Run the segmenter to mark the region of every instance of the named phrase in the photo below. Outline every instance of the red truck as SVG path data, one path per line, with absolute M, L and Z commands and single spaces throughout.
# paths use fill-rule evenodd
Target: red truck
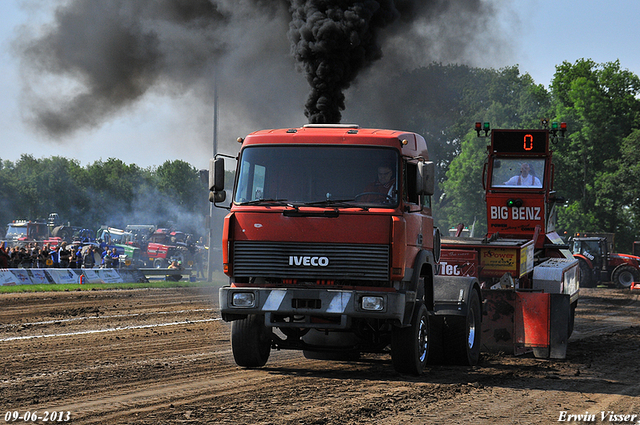
M 483 347 L 489 351 L 519 354 L 531 351 L 537 357 L 565 358 L 568 339 L 572 331 L 579 294 L 579 266 L 568 247 L 555 231 L 557 205 L 564 201 L 554 190 L 552 154 L 550 142 L 559 140 L 566 130 L 566 125 L 554 123 L 551 128 L 515 130 L 509 129 L 491 129 L 488 123 L 475 123 L 478 135 L 491 133 L 483 175 L 486 203 L 488 233 L 483 237 L 442 237 L 441 272 L 446 275 L 478 277 L 486 301 L 482 340 Z
M 356 359 L 361 353 L 390 351 L 393 367 L 400 373 L 421 374 L 428 362 L 443 359 L 455 363 L 473 365 L 479 361 L 482 293 L 476 277 L 437 276 L 440 247 L 440 233 L 433 225 L 431 198 L 434 191 L 435 168 L 423 137 L 411 132 L 360 128 L 356 125 L 310 125 L 301 127 L 259 131 L 239 139 L 241 146 L 238 158 L 217 154 L 211 166 L 210 201 L 230 210 L 223 224 L 223 270 L 229 277 L 229 285 L 220 289 L 219 296 L 222 319 L 231 322 L 231 345 L 236 364 L 246 367 L 261 367 L 267 362 L 271 349 L 299 349 L 309 358 L 336 359 Z M 224 174 L 225 158 L 238 160 L 231 205 L 225 205 Z M 436 329 L 432 325 L 434 316 L 441 319 L 442 326 Z

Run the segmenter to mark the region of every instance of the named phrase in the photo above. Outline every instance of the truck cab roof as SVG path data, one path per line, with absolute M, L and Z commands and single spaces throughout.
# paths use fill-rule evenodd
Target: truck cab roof
M 243 139 L 239 139 L 244 145 L 257 144 L 281 144 L 285 143 L 306 144 L 333 144 L 356 145 L 385 146 L 399 148 L 404 156 L 421 156 L 428 159 L 428 151 L 426 143 L 423 137 L 413 132 L 379 129 L 362 128 L 354 124 L 310 124 L 296 128 L 291 128 L 260 130 L 252 133 Z

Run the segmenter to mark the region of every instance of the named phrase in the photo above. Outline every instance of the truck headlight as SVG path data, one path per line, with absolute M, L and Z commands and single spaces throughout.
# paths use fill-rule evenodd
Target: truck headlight
M 363 296 L 361 299 L 361 306 L 363 310 L 376 311 L 380 311 L 384 310 L 384 297 L 378 296 Z
M 232 294 L 232 301 L 231 303 L 233 307 L 250 308 L 255 307 L 255 294 L 251 292 L 236 292 Z

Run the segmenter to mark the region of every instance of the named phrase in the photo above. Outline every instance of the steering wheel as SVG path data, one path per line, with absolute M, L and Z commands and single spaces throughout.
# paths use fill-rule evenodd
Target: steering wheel
M 354 199 L 357 200 L 362 197 L 367 196 L 373 196 L 382 201 L 385 202 L 389 203 L 389 202 L 393 201 L 393 198 L 387 194 L 383 193 L 375 192 L 364 192 L 357 194 Z

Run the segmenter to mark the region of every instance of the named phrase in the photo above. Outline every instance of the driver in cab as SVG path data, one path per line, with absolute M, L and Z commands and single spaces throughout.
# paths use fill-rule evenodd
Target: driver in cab
M 536 176 L 533 167 L 528 163 L 522 163 L 521 166 L 520 174 L 514 176 L 504 183 L 506 185 L 529 186 L 534 187 L 542 187 L 540 180 Z
M 377 178 L 375 182 L 367 186 L 363 195 L 360 199 L 366 202 L 371 202 L 388 203 L 394 199 L 395 195 L 395 186 L 396 182 L 394 168 L 388 164 L 380 164 L 377 168 Z

